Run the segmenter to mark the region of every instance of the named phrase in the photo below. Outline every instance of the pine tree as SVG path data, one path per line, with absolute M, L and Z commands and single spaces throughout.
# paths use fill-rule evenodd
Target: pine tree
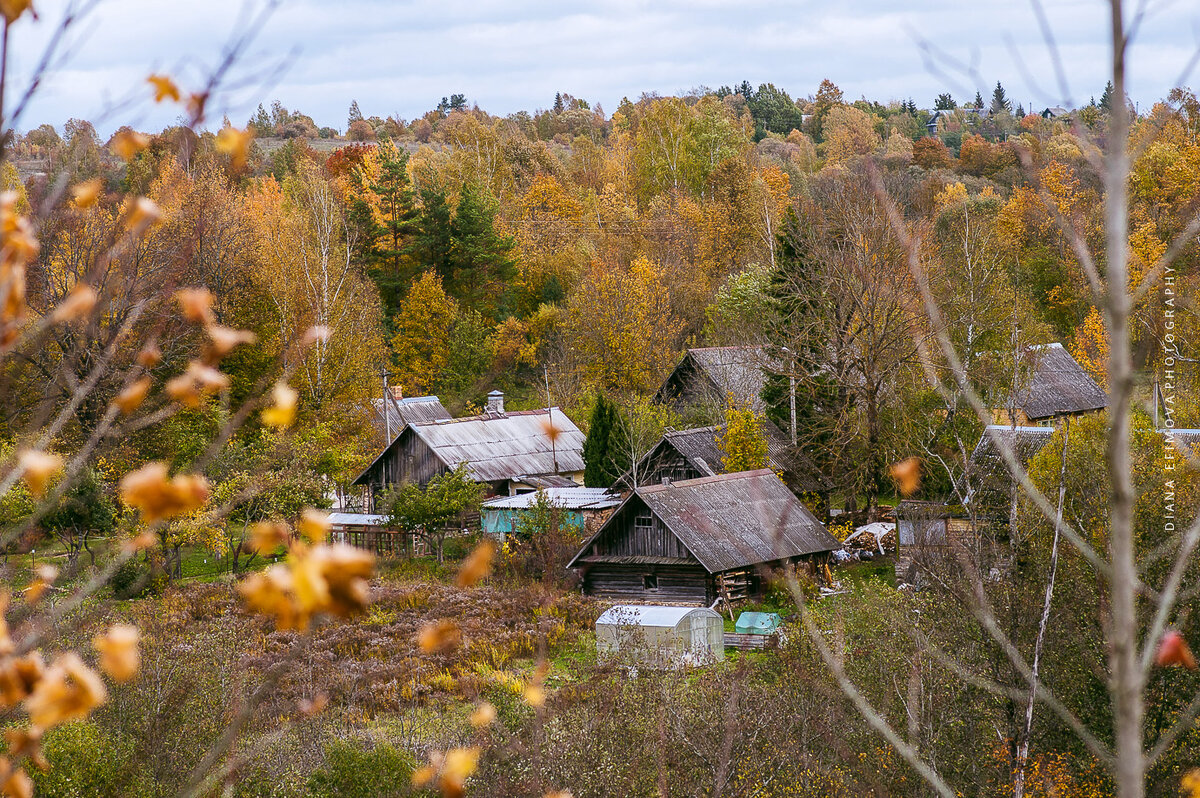
M 562 114 L 564 110 L 564 104 L 562 94 L 558 92 L 556 92 L 553 108 L 553 113 L 556 115 Z
M 588 433 L 582 452 L 585 465 L 584 480 L 585 486 L 608 488 L 621 476 L 622 470 L 619 465 L 620 445 L 622 438 L 622 421 L 616 406 L 603 395 L 598 394 L 592 410 Z
M 348 111 L 347 128 L 348 128 L 356 121 L 363 120 L 363 116 L 360 110 L 356 100 L 352 100 Z
M 432 268 L 447 286 L 452 276 L 451 253 L 453 244 L 451 231 L 452 213 L 444 190 L 437 186 L 427 186 L 420 191 L 421 207 L 415 227 L 412 251 L 418 263 L 427 268 Z
M 270 116 L 264 106 L 260 103 L 254 116 L 250 121 L 248 126 L 252 128 L 256 138 L 271 136 L 274 134 L 274 125 L 272 124 Z
M 993 92 L 990 109 L 993 114 L 999 113 L 1003 111 L 1012 112 L 1011 102 L 1007 98 L 1006 93 L 1000 82 L 998 81 Z
M 983 100 L 981 94 L 977 91 L 974 99 L 972 105 L 973 108 L 978 109 L 982 109 L 984 105 Z

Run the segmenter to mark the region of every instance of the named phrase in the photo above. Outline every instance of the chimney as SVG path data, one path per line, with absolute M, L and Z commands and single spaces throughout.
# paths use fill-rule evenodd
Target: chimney
M 661 485 L 670 486 L 672 485 L 672 480 L 670 476 L 662 476 L 660 480 Z
M 504 395 L 502 391 L 494 390 L 487 395 L 487 403 L 486 408 L 489 415 L 503 415 L 505 411 L 504 408 Z
M 397 401 L 404 400 L 403 390 L 402 386 L 390 386 L 390 390 L 393 398 Z

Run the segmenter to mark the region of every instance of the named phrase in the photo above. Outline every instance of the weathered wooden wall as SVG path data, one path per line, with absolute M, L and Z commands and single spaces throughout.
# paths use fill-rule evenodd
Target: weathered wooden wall
M 694 604 L 707 606 L 714 600 L 712 579 L 698 562 L 693 566 L 674 566 L 635 564 L 626 565 L 605 563 L 595 563 L 586 566 L 583 576 L 583 590 L 585 594 L 629 603 L 653 602 L 671 604 Z M 646 589 L 645 576 L 651 573 L 657 578 L 657 589 Z

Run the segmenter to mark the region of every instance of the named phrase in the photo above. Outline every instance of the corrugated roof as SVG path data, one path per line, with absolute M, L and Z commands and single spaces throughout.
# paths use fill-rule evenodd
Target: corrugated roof
M 449 469 L 465 462 L 473 478 L 481 482 L 500 481 L 523 475 L 559 474 L 583 471 L 585 467 L 582 456 L 584 435 L 559 407 L 491 415 L 485 415 L 427 423 L 410 424 L 411 432 L 420 437 Z M 552 429 L 556 434 L 552 443 Z
M 386 432 L 384 410 L 386 412 L 392 436 L 396 436 L 409 424 L 451 419 L 451 415 L 436 396 L 420 396 L 396 400 L 372 399 L 372 406 L 374 410 L 373 423 L 380 432 Z
M 538 491 L 504 497 L 499 497 L 485 501 L 482 505 L 484 509 L 527 509 L 536 503 L 539 493 L 543 494 L 554 504 L 563 509 L 588 509 L 595 510 L 618 506 L 620 500 L 602 488 L 572 487 L 550 487 Z
M 329 514 L 328 519 L 332 525 L 359 525 L 376 526 L 384 524 L 386 520 L 386 516 L 378 514 L 352 513 L 340 512 L 334 512 Z
M 681 620 L 695 613 L 704 616 L 720 617 L 717 613 L 706 608 L 670 606 L 634 605 L 617 605 L 605 611 L 597 620 L 597 625 L 632 625 L 674 628 Z
M 1107 395 L 1061 344 L 1054 343 L 1044 346 L 1031 347 L 1025 352 L 1030 372 L 1025 386 L 1017 391 L 1017 405 L 1030 420 L 1039 420 L 1064 415 L 1101 410 L 1107 406 Z
M 635 493 L 676 536 L 707 570 L 711 573 L 797 556 L 835 550 L 840 545 L 817 518 L 802 504 L 773 471 L 762 469 L 639 488 Z

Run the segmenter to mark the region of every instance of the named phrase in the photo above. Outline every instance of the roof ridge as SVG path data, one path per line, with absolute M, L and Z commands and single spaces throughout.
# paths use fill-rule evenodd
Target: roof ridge
M 638 493 L 653 493 L 675 487 L 693 487 L 712 482 L 720 482 L 731 481 L 766 475 L 775 475 L 775 472 L 768 468 L 747 471 L 733 472 L 702 477 L 686 480 L 673 481 L 669 483 L 640 487 L 636 489 Z

